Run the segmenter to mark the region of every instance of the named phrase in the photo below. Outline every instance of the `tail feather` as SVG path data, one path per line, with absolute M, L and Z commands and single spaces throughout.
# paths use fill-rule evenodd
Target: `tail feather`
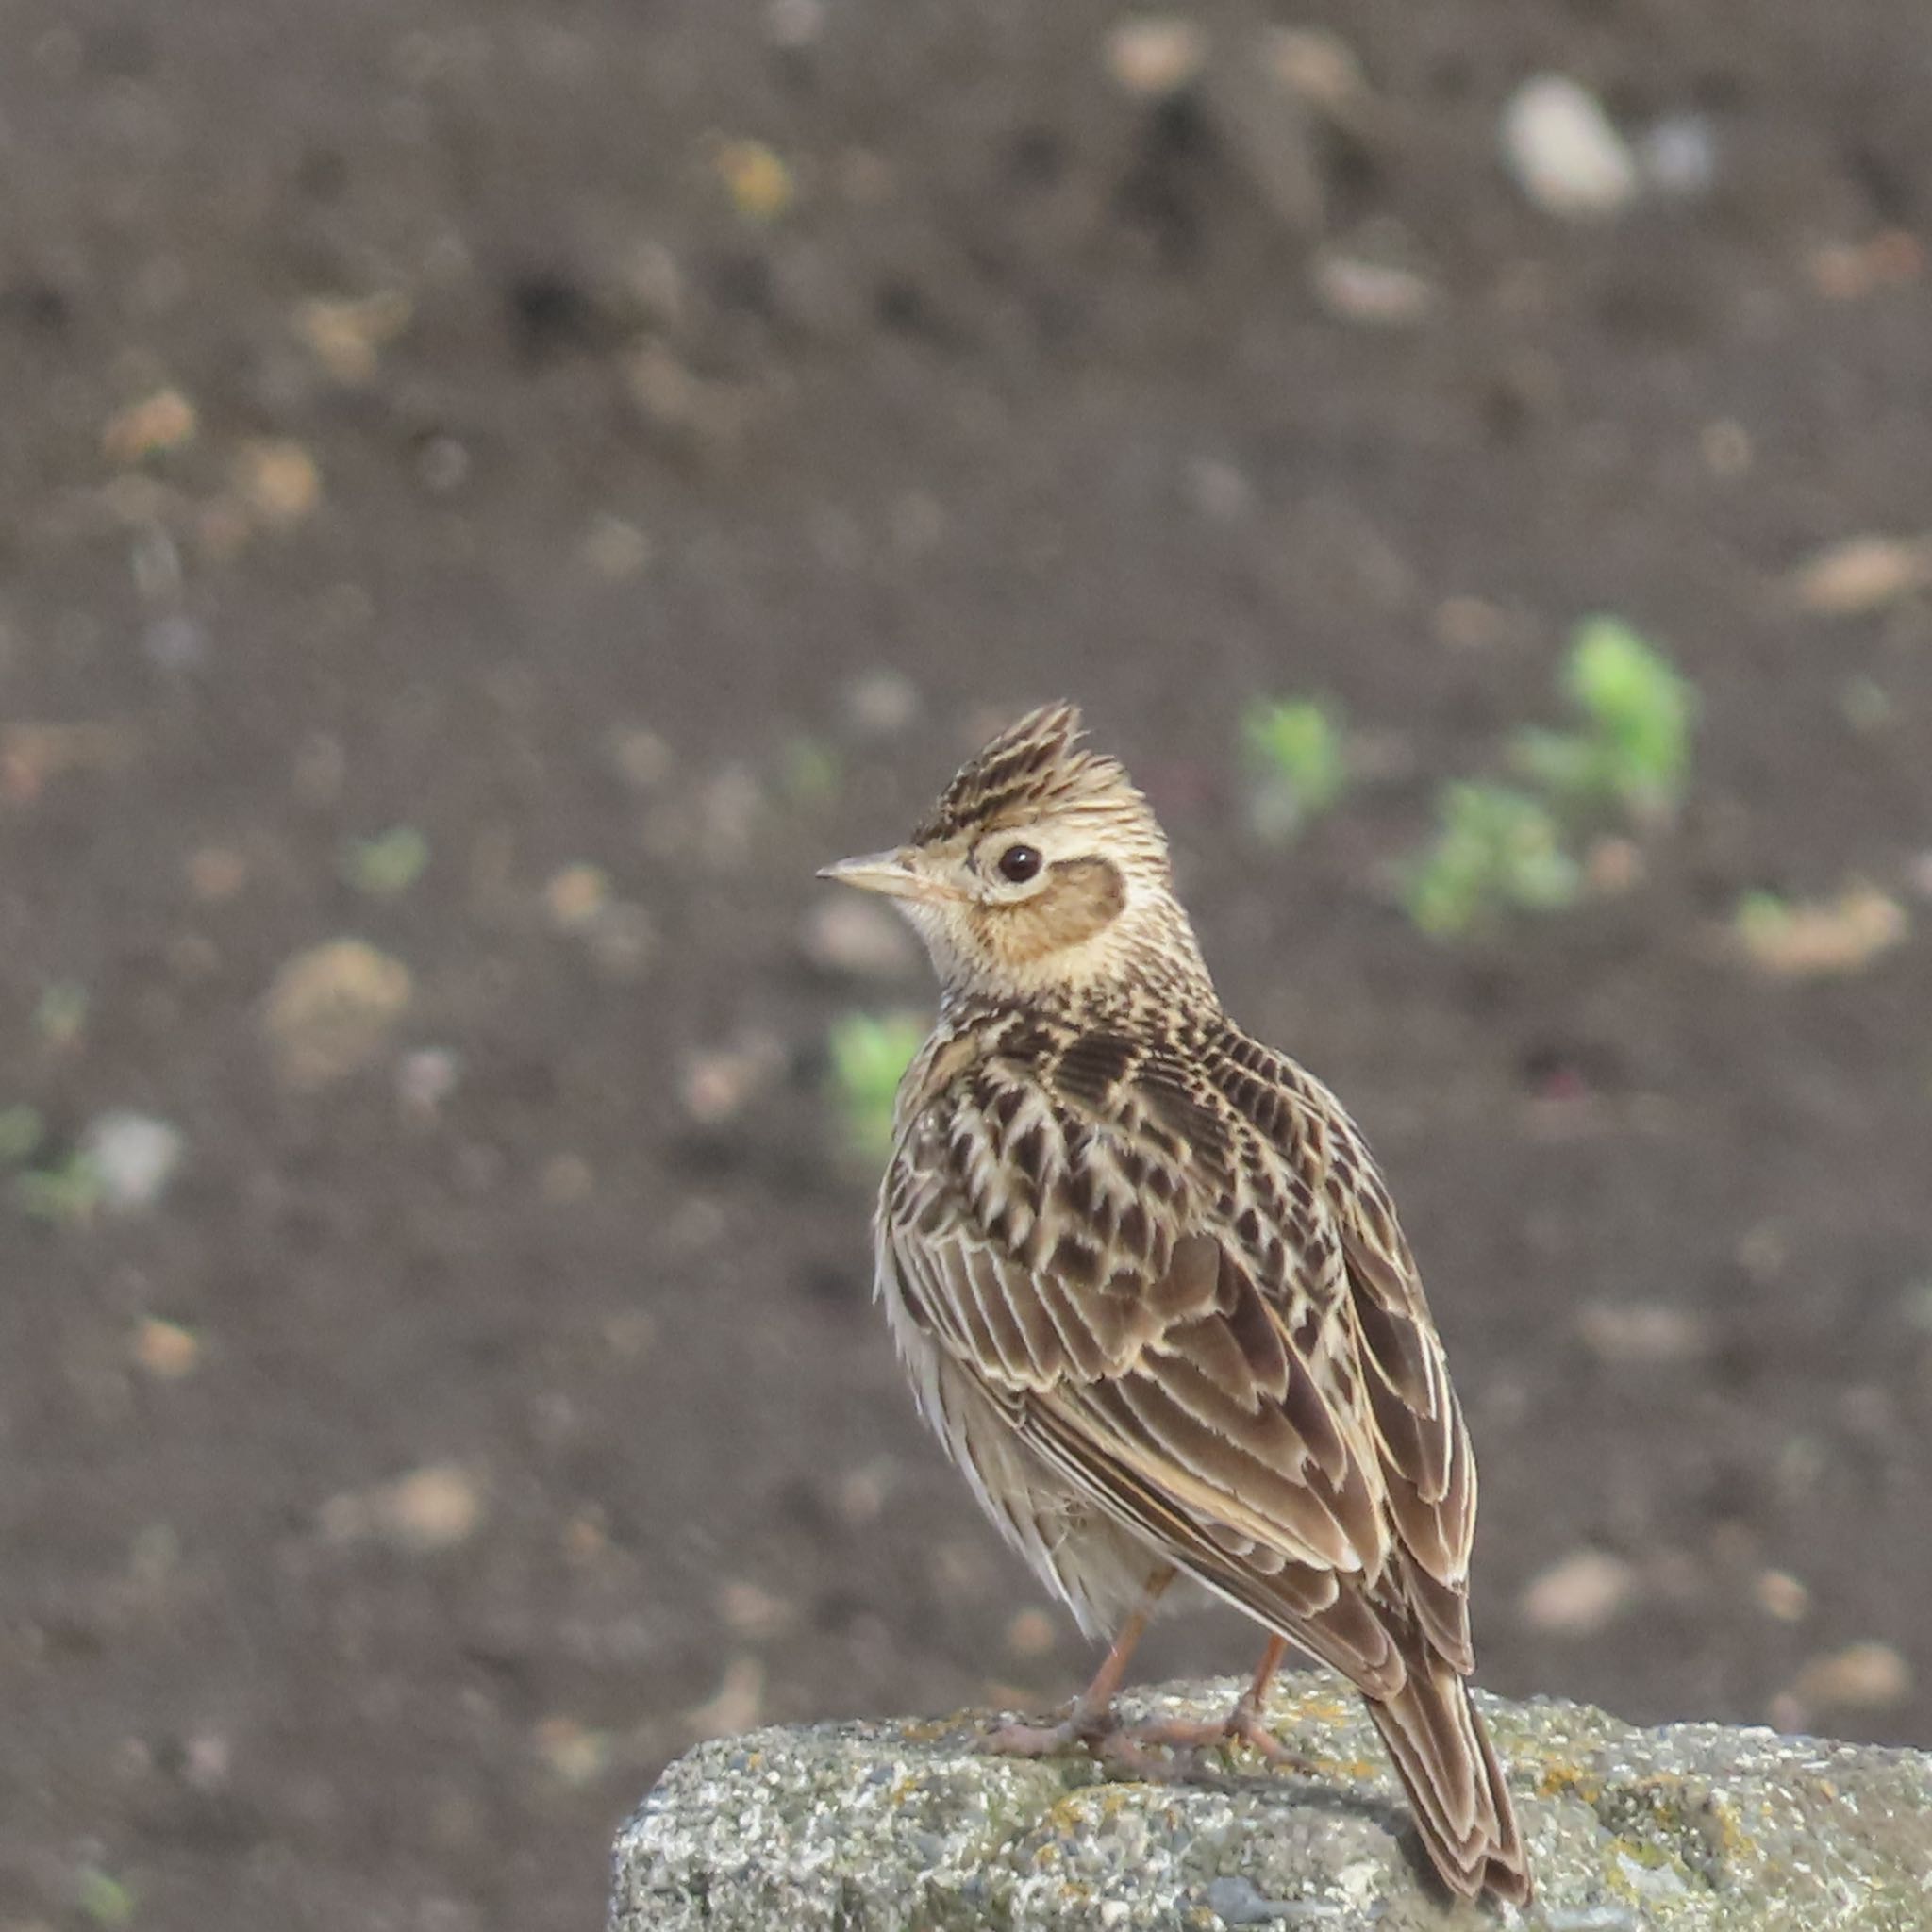
M 1442 1660 L 1411 1661 L 1407 1682 L 1391 1698 L 1368 1700 L 1370 1709 L 1407 1791 L 1426 1850 L 1447 1888 L 1460 1897 L 1474 1898 L 1486 1890 L 1505 1901 L 1526 1905 L 1533 1893 L 1527 1860 L 1503 1772 L 1463 1678 Z

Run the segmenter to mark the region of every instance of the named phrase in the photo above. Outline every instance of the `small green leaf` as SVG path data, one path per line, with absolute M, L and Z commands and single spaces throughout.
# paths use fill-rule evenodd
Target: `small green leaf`
M 836 750 L 820 741 L 806 735 L 793 738 L 786 748 L 783 771 L 783 791 L 793 804 L 803 807 L 815 807 L 827 803 L 838 796 L 843 778 L 842 763 Z
M 1588 721 L 1598 749 L 1602 787 L 1633 810 L 1667 809 L 1677 802 L 1688 777 L 1690 738 L 1696 712 L 1696 691 L 1659 649 L 1617 617 L 1596 616 L 1584 620 L 1574 632 L 1564 677 L 1568 693 Z
M 75 1225 L 90 1221 L 101 1206 L 105 1193 L 104 1178 L 96 1162 L 87 1154 L 75 1152 L 55 1166 L 16 1172 L 11 1182 L 11 1194 L 19 1210 L 29 1217 L 59 1225 Z
M 1563 847 L 1558 824 L 1540 800 L 1521 791 L 1496 784 L 1463 782 L 1448 785 L 1440 795 L 1437 838 L 1428 852 L 1407 869 L 1404 881 L 1404 899 L 1414 924 L 1433 937 L 1455 937 L 1491 921 L 1506 909 L 1554 911 L 1574 905 L 1581 891 L 1581 870 Z
M 348 841 L 341 849 L 341 871 L 346 883 L 371 897 L 398 897 L 414 884 L 430 862 L 431 849 L 426 835 L 412 825 L 399 825 L 369 839 Z
M 130 1890 L 121 1881 L 99 1868 L 89 1866 L 80 1869 L 75 1880 L 75 1902 L 82 1914 L 94 1924 L 113 1931 L 132 1924 L 135 1913 L 135 1898 Z
M 1338 717 L 1316 701 L 1257 699 L 1246 706 L 1241 718 L 1242 751 L 1256 781 L 1251 805 L 1255 827 L 1265 839 L 1285 841 L 1335 804 L 1347 785 L 1349 775 L 1346 734 Z
M 881 1157 L 891 1148 L 894 1103 L 900 1080 L 923 1043 L 926 1028 L 909 1014 L 876 1015 L 856 1011 L 838 1018 L 827 1034 L 831 1096 L 844 1124 L 847 1141 L 855 1152 L 871 1157 Z

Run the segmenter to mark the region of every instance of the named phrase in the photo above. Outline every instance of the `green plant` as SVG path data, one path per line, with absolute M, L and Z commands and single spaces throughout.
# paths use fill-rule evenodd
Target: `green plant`
M 135 1895 L 124 1882 L 100 1868 L 84 1865 L 75 1877 L 75 1903 L 82 1914 L 93 1924 L 114 1932 L 132 1924 L 136 1908 Z
M 1346 735 L 1338 718 L 1318 701 L 1257 699 L 1248 704 L 1241 716 L 1242 753 L 1252 774 L 1251 813 L 1257 831 L 1271 841 L 1283 841 L 1295 836 L 1310 820 L 1334 806 L 1349 780 Z
M 788 800 L 796 807 L 808 809 L 823 806 L 838 796 L 843 782 L 843 767 L 837 749 L 819 740 L 804 734 L 792 738 L 785 747 L 782 764 L 782 787 Z
M 1487 924 L 1502 909 L 1557 910 L 1574 903 L 1582 887 L 1579 867 L 1564 849 L 1558 823 L 1540 798 L 1501 784 L 1465 781 L 1447 784 L 1439 796 L 1437 832 L 1431 847 L 1407 868 L 1402 883 L 1405 905 L 1418 927 L 1434 937 L 1452 937 Z
M 1595 615 L 1575 626 L 1561 677 L 1565 693 L 1582 717 L 1581 728 L 1567 732 L 1526 726 L 1512 741 L 1511 758 L 1519 772 L 1543 789 L 1581 807 L 1613 805 L 1640 818 L 1658 819 L 1675 808 L 1688 779 L 1696 692 L 1662 652 L 1619 618 Z
M 429 863 L 432 850 L 425 834 L 413 825 L 399 825 L 369 839 L 345 841 L 341 856 L 341 871 L 345 881 L 354 889 L 371 897 L 397 897 L 412 886 Z
M 923 1043 L 925 1028 L 911 1015 L 851 1012 L 835 1019 L 827 1036 L 831 1098 L 843 1124 L 847 1141 L 854 1152 L 868 1157 L 881 1157 L 891 1148 L 894 1100 L 901 1077 Z
M 89 1152 L 75 1150 L 51 1165 L 20 1170 L 11 1178 L 11 1194 L 18 1210 L 31 1218 L 60 1225 L 74 1225 L 90 1222 L 101 1206 L 107 1190 L 99 1163 Z

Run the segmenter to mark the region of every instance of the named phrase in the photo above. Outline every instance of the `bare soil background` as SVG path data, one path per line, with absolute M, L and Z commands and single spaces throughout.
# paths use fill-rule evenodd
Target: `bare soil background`
M 766 1719 L 1058 1699 L 1087 1670 L 920 1433 L 868 1295 L 869 1181 L 823 1101 L 825 1028 L 842 1011 L 925 1004 L 924 969 L 861 927 L 827 942 L 811 868 L 899 834 L 988 722 L 1069 693 L 1157 796 L 1229 1006 L 1339 1087 L 1377 1143 L 1431 1285 L 1483 1461 L 1478 1636 L 1490 1687 L 1597 1699 L 1625 1717 L 1765 1720 L 1932 1743 L 1931 949 L 1921 932 L 1836 976 L 1769 974 L 1729 942 L 1741 892 L 1828 897 L 1858 877 L 1932 925 L 1932 617 L 1910 559 L 1835 616 L 1791 594 L 1791 571 L 1831 543 L 1932 530 L 1932 310 L 1920 244 L 1932 208 L 1932 67 L 1922 6 L 1311 4 L 1279 19 L 1338 33 L 1360 62 L 1370 111 L 1311 140 L 1322 212 L 1298 233 L 1213 111 L 1133 97 L 1108 72 L 1106 5 L 445 0 L 0 0 L 0 1103 L 39 1108 L 49 1173 L 104 1112 L 133 1108 L 179 1132 L 180 1172 L 148 1207 L 82 1213 L 14 1190 L 0 1304 L 0 1926 L 549 1932 L 598 1922 L 608 1833 L 665 1759 L 701 1733 Z M 1502 733 L 1543 719 L 1569 625 L 1606 608 L 1666 641 L 1705 700 L 1690 804 L 1627 891 L 1473 948 L 1424 941 L 1386 887 L 1444 777 L 1492 767 Z M 1575 75 L 1630 128 L 1689 113 L 1716 142 L 1709 192 L 1572 225 L 1531 208 L 1495 157 L 1502 103 L 1541 67 Z M 1286 851 L 1250 836 L 1233 746 L 1250 697 L 1309 690 L 1339 700 L 1374 755 L 1344 808 Z M 1399 325 L 1351 314 L 1321 275 L 1332 253 L 1398 259 L 1434 296 Z M 1162 1632 L 1148 1669 L 1245 1667 L 1248 1637 L 1213 1618 Z M 421 876 L 384 896 L 381 855 L 343 849 L 403 824 L 427 841 Z

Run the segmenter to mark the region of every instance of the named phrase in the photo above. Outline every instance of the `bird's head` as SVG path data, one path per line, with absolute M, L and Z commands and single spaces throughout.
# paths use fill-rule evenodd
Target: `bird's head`
M 1124 990 L 1136 985 L 1203 991 L 1208 982 L 1188 920 L 1174 896 L 1166 841 L 1151 809 L 1116 759 L 1082 748 L 1078 710 L 1063 703 L 1031 712 L 996 737 L 963 766 L 905 846 L 825 866 L 819 875 L 891 897 L 921 934 L 947 992 L 1020 999 Z

